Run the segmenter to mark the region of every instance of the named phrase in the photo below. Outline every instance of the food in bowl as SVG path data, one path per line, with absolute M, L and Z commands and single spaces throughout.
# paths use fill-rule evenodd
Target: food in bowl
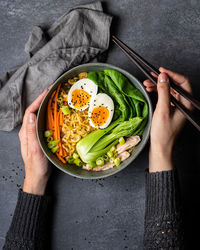
M 142 135 L 148 119 L 148 105 L 142 93 L 130 83 L 128 79 L 119 71 L 112 69 L 106 69 L 102 71 L 83 72 L 67 81 L 66 83 L 58 85 L 57 89 L 53 92 L 48 102 L 46 117 L 46 130 L 44 134 L 49 148 L 63 163 L 74 164 L 86 170 L 101 171 L 117 166 L 131 155 L 133 149 L 142 139 Z

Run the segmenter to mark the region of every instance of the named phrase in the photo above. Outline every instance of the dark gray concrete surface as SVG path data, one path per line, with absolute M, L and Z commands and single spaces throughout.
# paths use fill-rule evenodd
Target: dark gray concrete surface
M 54 169 L 50 183 L 54 199 L 52 220 L 50 241 L 53 249 L 62 250 L 66 249 L 83 250 L 116 250 L 127 249 L 142 250 L 145 196 L 144 171 L 148 166 L 148 145 L 135 161 L 123 171 L 109 178 L 100 180 L 83 180 L 74 178 Z M 118 36 L 156 66 L 163 65 L 190 77 L 195 97 L 200 96 L 200 0 L 194 0 L 108 0 L 103 2 L 105 11 L 115 17 L 113 21 L 112 32 Z M 39 1 L 33 0 L 29 1 L 23 0 L 0 0 L 0 74 L 8 69 L 24 63 L 28 58 L 24 51 L 24 45 L 27 40 L 32 28 L 36 24 L 47 26 L 53 22 L 72 6 L 89 2 L 84 0 L 47 0 Z M 198 249 L 194 247 L 198 240 L 198 232 L 196 228 L 200 220 L 199 212 L 200 208 L 198 204 L 199 195 L 198 191 L 200 187 L 199 181 L 200 153 L 199 155 L 200 141 L 199 133 L 191 125 L 187 123 L 176 145 L 174 152 L 174 160 L 178 170 L 183 201 L 186 234 L 185 239 L 187 249 Z M 20 147 L 17 133 L 19 128 L 9 133 L 0 132 L 1 143 L 0 150 L 0 247 L 2 247 L 13 213 L 16 204 L 18 189 L 23 185 L 24 169 L 20 153 Z M 143 76 L 115 46 L 111 45 L 107 62 L 123 68 L 142 80 Z

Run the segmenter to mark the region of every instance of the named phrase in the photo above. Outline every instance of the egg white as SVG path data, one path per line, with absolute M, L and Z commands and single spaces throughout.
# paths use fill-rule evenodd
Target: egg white
M 98 86 L 91 80 L 86 78 L 79 80 L 73 84 L 68 93 L 68 104 L 71 108 L 76 109 L 73 104 L 72 101 L 72 94 L 74 90 L 78 89 L 82 89 L 87 92 L 90 96 L 90 101 L 91 103 L 94 99 L 96 95 L 98 90 Z M 86 105 L 79 109 L 78 110 L 82 111 L 88 108 L 89 104 Z
M 114 103 L 110 96 L 104 93 L 100 93 L 96 95 L 94 99 L 90 101 L 89 112 L 89 122 L 92 127 L 104 129 L 105 128 L 111 123 L 113 117 L 114 111 Z M 100 106 L 106 107 L 109 111 L 109 116 L 107 120 L 103 125 L 99 126 L 95 126 L 91 118 L 92 114 L 92 110 L 97 107 L 102 107 Z

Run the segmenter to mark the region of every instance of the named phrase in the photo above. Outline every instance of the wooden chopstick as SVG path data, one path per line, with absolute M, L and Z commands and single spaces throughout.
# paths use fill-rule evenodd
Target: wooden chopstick
M 143 67 L 141 63 L 142 63 L 153 72 L 157 75 L 161 74 L 160 73 L 159 70 L 149 63 L 143 58 L 121 41 L 117 38 L 114 36 L 112 36 L 112 39 L 115 43 L 129 58 L 145 75 L 149 79 L 157 86 L 157 82 L 149 72 Z M 200 127 L 196 121 L 195 120 L 192 113 L 186 108 L 175 98 L 171 95 L 170 97 L 172 102 L 183 114 L 197 129 L 199 131 L 200 131 Z M 170 82 L 170 86 L 180 94 L 186 99 L 192 103 L 196 108 L 200 109 L 200 103 L 192 96 L 181 88 L 171 81 Z M 131 55 L 133 55 L 141 62 L 139 62 Z
M 121 41 L 121 40 L 114 36 L 112 36 L 114 42 L 117 44 L 117 43 L 124 47 L 126 47 L 126 51 L 127 51 L 134 56 L 141 62 L 150 70 L 156 74 L 158 76 L 160 73 L 161 72 L 157 69 L 143 58 L 133 50 Z M 186 99 L 191 102 L 193 106 L 200 110 L 200 102 L 197 100 L 190 94 L 176 84 L 170 79 L 170 85 L 172 88 Z

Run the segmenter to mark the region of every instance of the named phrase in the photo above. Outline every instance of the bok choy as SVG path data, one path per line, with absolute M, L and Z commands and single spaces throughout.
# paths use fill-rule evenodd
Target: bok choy
M 148 106 L 146 101 L 144 97 L 140 91 L 134 87 L 124 75 L 117 71 L 109 69 L 105 69 L 104 71 L 97 71 L 89 72 L 87 77 L 91 80 L 97 84 L 101 91 L 106 93 L 111 96 L 114 102 L 115 109 L 114 113 L 113 122 L 107 128 L 103 129 L 99 129 L 94 131 L 87 135 L 78 142 L 76 146 L 76 150 L 83 162 L 90 164 L 90 166 L 97 166 L 96 162 L 99 157 L 106 155 L 109 150 L 114 146 L 119 143 L 119 138 L 128 137 L 134 135 L 142 135 L 148 118 Z
M 81 140 L 77 143 L 76 148 L 77 151 L 80 157 L 84 162 L 89 163 L 92 167 L 95 163 L 97 158 L 103 155 L 111 149 L 114 144 L 115 146 L 118 142 L 120 137 L 124 137 L 131 136 L 134 132 L 140 125 L 143 119 L 139 117 L 134 117 L 136 118 L 132 118 L 128 121 L 126 121 L 120 122 L 118 126 L 118 120 L 114 122 L 108 127 L 105 129 L 100 130 L 96 130 L 87 135 Z

